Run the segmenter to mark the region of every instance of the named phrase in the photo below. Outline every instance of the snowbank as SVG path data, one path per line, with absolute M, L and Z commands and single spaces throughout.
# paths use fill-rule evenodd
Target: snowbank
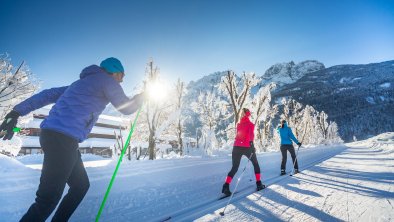
M 26 166 L 17 160 L 13 158 L 0 154 L 0 172 L 3 173 L 9 173 L 18 171 L 22 171 L 26 170 Z
M 370 138 L 366 140 L 358 141 L 346 144 L 352 147 L 366 147 L 378 150 L 382 150 L 390 153 L 394 151 L 394 132 L 387 132 Z

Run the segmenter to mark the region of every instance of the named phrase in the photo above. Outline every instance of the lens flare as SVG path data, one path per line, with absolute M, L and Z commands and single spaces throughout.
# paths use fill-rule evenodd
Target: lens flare
M 167 94 L 167 89 L 165 85 L 163 83 L 159 82 L 153 82 L 149 84 L 148 83 L 147 89 L 148 95 L 151 101 L 159 102 L 163 101 L 166 98 Z

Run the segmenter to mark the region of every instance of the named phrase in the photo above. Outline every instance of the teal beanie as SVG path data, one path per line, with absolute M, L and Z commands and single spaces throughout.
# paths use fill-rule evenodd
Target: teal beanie
M 104 60 L 100 63 L 100 67 L 104 69 L 108 72 L 110 73 L 114 73 L 119 72 L 124 73 L 124 69 L 123 66 L 119 60 L 113 57 L 111 57 Z

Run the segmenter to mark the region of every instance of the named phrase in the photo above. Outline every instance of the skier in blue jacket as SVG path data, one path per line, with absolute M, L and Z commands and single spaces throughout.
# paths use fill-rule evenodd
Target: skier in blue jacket
M 124 74 L 124 68 L 119 60 L 111 57 L 101 62 L 100 66 L 92 65 L 83 69 L 80 75 L 80 79 L 68 86 L 44 90 L 37 94 L 16 105 L 10 113 L 6 115 L 5 119 L 0 128 L 0 132 L 5 133 L 3 140 L 11 139 L 14 133 L 12 129 L 16 126 L 18 117 L 23 116 L 46 105 L 54 103 L 47 117 L 41 124 L 40 143 L 44 153 L 44 158 L 40 181 L 35 201 L 20 221 L 45 221 L 53 211 L 59 202 L 66 184 L 69 186 L 69 190 L 60 203 L 51 221 L 67 221 L 81 202 L 88 190 L 90 185 L 77 144 L 85 140 L 107 104 L 111 103 L 117 110 L 126 115 L 134 113 L 142 104 L 144 99 L 143 93 L 137 95 L 130 99 L 125 94 L 120 84 L 123 80 Z
M 282 154 L 281 171 L 281 175 L 287 174 L 286 173 L 287 152 L 288 151 L 289 151 L 291 155 L 294 166 L 294 173 L 298 173 L 299 172 L 298 163 L 296 156 L 294 146 L 293 148 L 292 141 L 293 141 L 299 146 L 301 146 L 301 144 L 294 135 L 290 127 L 287 126 L 287 124 L 286 120 L 281 120 L 281 122 L 277 129 L 278 132 L 280 136 L 281 142 L 280 149 Z

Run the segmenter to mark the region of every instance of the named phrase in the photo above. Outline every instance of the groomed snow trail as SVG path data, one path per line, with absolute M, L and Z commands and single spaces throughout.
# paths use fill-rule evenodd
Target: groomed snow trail
M 231 167 L 231 155 L 205 158 L 197 157 L 190 157 L 178 159 L 166 159 L 151 161 L 123 161 L 102 214 L 100 221 L 162 221 L 170 216 L 172 221 L 327 221 L 394 221 L 394 133 L 387 133 L 370 140 L 351 144 L 310 147 L 301 147 L 298 158 L 302 173 L 294 176 L 279 176 L 281 156 L 279 152 L 258 154 L 258 158 L 261 168 L 263 183 L 271 185 L 262 192 L 254 193 L 255 185 L 253 169 L 250 163 L 239 185 L 239 193 L 233 197 L 233 201 L 226 210 L 224 218 L 219 215 L 228 200 L 217 201 L 226 175 Z M 0 221 L 18 221 L 34 200 L 40 176 L 40 170 L 31 169 L 14 159 L 0 155 Z M 100 158 L 99 167 L 86 167 L 91 185 L 86 196 L 69 221 L 94 221 L 116 163 L 114 160 L 104 167 Z M 241 161 L 240 169 L 233 180 L 236 181 L 247 161 L 245 157 Z M 292 164 L 288 159 L 287 172 L 291 172 Z M 26 165 L 37 163 L 25 160 Z M 230 187 L 234 190 L 235 182 Z
M 394 136 L 392 132 L 389 140 L 379 139 L 365 143 L 358 143 L 348 144 L 349 148 L 336 156 L 304 171 L 296 176 L 287 178 L 269 187 L 262 192 L 255 193 L 235 202 L 228 207 L 223 218 L 219 214 L 223 209 L 219 209 L 196 220 L 197 221 L 358 221 L 393 221 L 394 215 Z

